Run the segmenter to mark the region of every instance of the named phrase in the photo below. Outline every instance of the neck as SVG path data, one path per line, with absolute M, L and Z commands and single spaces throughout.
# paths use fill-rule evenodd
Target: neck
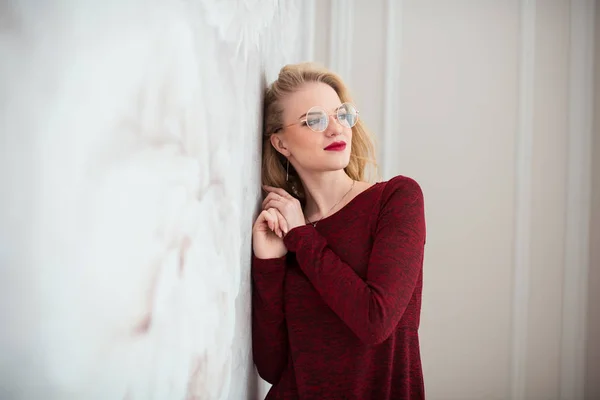
M 343 206 L 347 197 L 340 201 L 348 192 L 354 181 L 342 170 L 323 173 L 315 174 L 306 174 L 302 178 L 303 185 L 306 197 L 305 216 L 312 221 L 316 219 L 327 217 L 330 212 L 335 212 L 334 205 L 337 208 Z

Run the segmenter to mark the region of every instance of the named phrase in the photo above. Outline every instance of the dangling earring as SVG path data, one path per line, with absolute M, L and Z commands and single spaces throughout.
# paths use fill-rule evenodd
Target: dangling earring
M 289 177 L 289 159 L 287 159 L 286 174 L 286 182 L 288 181 Z

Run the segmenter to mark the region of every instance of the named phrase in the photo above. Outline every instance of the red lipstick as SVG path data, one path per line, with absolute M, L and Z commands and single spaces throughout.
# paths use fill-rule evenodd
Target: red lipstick
M 346 147 L 346 143 L 342 141 L 337 141 L 339 142 L 335 142 L 326 147 L 324 150 L 329 151 L 343 151 Z

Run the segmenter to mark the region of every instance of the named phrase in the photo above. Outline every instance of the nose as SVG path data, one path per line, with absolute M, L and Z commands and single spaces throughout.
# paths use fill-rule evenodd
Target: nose
M 326 130 L 326 134 L 329 136 L 337 136 L 341 134 L 342 134 L 343 128 L 339 122 L 337 120 L 335 116 L 329 116 L 329 121 L 328 126 Z

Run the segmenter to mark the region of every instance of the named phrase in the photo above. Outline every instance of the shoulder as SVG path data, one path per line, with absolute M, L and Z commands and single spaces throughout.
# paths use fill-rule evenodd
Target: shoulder
M 377 224 L 378 232 L 386 232 L 386 234 L 401 235 L 405 235 L 418 233 L 423 235 L 423 244 L 426 229 L 425 224 L 425 214 L 423 192 L 419 183 L 414 179 L 404 176 L 399 175 L 394 177 L 387 181 L 380 183 L 380 199 L 378 211 Z
M 402 175 L 398 175 L 382 183 L 383 187 L 381 199 L 382 201 L 382 205 L 391 204 L 397 205 L 402 204 L 423 203 L 423 192 L 419 183 L 412 178 Z

